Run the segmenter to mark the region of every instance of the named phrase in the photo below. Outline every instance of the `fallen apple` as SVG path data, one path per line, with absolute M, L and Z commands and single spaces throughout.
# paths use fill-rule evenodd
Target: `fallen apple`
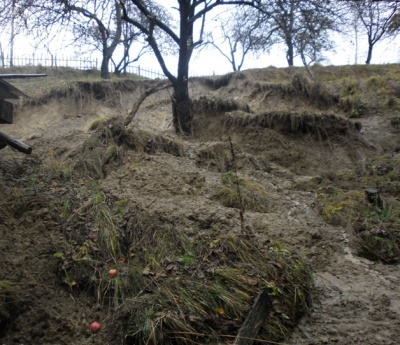
M 115 277 L 117 274 L 117 270 L 115 269 L 110 269 L 109 272 L 108 272 L 111 277 Z
M 90 329 L 92 333 L 97 333 L 101 328 L 101 324 L 98 322 L 95 321 L 90 324 Z

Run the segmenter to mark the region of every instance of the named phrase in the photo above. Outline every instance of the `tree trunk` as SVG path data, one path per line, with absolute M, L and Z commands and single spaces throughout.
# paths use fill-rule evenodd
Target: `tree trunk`
M 193 22 L 189 22 L 190 18 L 194 15 L 194 8 L 192 8 L 189 1 L 180 1 L 180 14 L 181 20 L 179 44 L 178 74 L 177 79 L 173 83 L 174 90 L 172 102 L 173 124 L 176 132 L 181 134 L 188 135 L 192 135 L 193 104 L 189 94 L 188 78 L 189 72 L 189 63 L 193 48 Z
M 288 42 L 287 45 L 288 48 L 286 58 L 287 58 L 288 66 L 293 66 L 294 64 L 294 50 L 292 42 Z
M 373 44 L 370 43 L 368 49 L 367 59 L 365 63 L 368 65 L 369 65 L 371 61 L 373 48 Z
M 14 34 L 15 26 L 15 10 L 16 0 L 13 0 L 12 3 L 11 25 L 10 47 L 10 62 L 9 60 L 10 67 L 13 67 L 14 55 L 14 40 L 15 32 Z
M 173 124 L 176 132 L 186 135 L 192 135 L 193 104 L 189 96 L 188 82 L 184 80 L 183 82 L 181 81 L 176 85 L 174 85 L 174 90 L 172 102 Z
M 103 53 L 103 57 L 101 65 L 101 78 L 104 79 L 110 79 L 109 64 L 109 62 L 111 57 L 106 54 Z
M 259 293 L 254 303 L 252 308 L 247 316 L 245 321 L 240 330 L 235 340 L 234 345 L 252 345 L 256 339 L 259 331 L 264 321 L 269 314 L 272 307 L 272 301 L 267 291 L 263 289 Z

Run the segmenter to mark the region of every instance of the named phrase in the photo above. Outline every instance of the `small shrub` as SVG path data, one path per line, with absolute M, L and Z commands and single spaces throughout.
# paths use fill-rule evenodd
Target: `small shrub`
M 241 178 L 237 179 L 235 175 L 232 171 L 228 171 L 221 176 L 223 186 L 214 194 L 214 198 L 220 201 L 224 206 L 229 207 L 249 210 L 257 212 L 266 212 L 270 205 L 268 195 L 264 188 L 256 182 Z
M 398 263 L 400 260 L 400 252 L 399 247 L 397 241 L 393 239 L 392 235 L 374 234 L 367 234 L 361 237 L 361 241 L 359 247 L 359 255 L 368 259 L 372 261 L 379 261 L 384 263 L 391 264 Z

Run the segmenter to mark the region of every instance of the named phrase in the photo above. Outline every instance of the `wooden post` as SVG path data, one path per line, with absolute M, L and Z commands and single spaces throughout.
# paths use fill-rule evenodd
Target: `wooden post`
M 2 99 L 0 99 L 0 124 L 12 124 L 13 122 L 13 104 Z
M 375 206 L 380 208 L 382 209 L 384 208 L 384 204 L 383 201 L 380 196 L 378 190 L 374 189 L 366 189 L 365 192 L 367 201 Z
M 260 328 L 266 317 L 268 316 L 272 306 L 272 302 L 270 297 L 266 289 L 262 289 L 259 293 L 255 300 L 253 305 L 242 326 L 235 340 L 234 345 L 252 345 L 258 334 Z
M 1 132 L 0 133 L 0 144 L 4 145 L 4 143 L 15 149 L 26 154 L 30 154 L 32 152 L 32 148 L 30 146 L 23 143 L 17 140 L 12 138 L 5 134 Z

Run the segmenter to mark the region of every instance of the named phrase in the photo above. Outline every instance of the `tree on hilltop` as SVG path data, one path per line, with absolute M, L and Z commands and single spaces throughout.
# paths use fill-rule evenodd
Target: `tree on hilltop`
M 380 41 L 387 38 L 395 32 L 396 15 L 400 7 L 400 1 L 385 1 L 363 0 L 351 0 L 347 1 L 347 5 L 350 10 L 354 12 L 364 28 L 368 43 L 368 49 L 365 63 L 370 65 L 374 46 Z
M 230 13 L 229 17 L 216 19 L 215 21 L 219 21 L 219 29 L 222 34 L 218 37 L 215 33 L 210 32 L 206 43 L 211 45 L 223 56 L 228 60 L 232 67 L 233 71 L 241 71 L 246 57 L 250 54 L 256 54 L 268 51 L 275 42 L 274 32 L 278 31 L 276 27 L 271 26 L 270 21 L 266 21 L 263 15 L 257 8 L 248 6 L 246 9 L 242 8 L 236 8 Z
M 332 2 L 328 0 L 276 0 L 272 1 L 266 0 L 260 0 L 258 8 L 264 15 L 264 20 L 269 21 L 271 26 L 277 28 L 277 33 L 280 42 L 286 46 L 286 59 L 289 66 L 293 66 L 295 57 L 300 56 L 304 65 L 307 67 L 310 63 L 321 59 L 321 52 L 332 49 L 332 43 L 329 37 L 329 32 L 335 29 L 335 12 L 332 6 Z
M 218 6 L 225 5 L 246 5 L 255 6 L 260 0 L 246 1 L 210 0 L 177 0 L 177 6 L 172 8 L 179 17 L 176 28 L 158 16 L 146 0 L 119 0 L 123 10 L 123 19 L 138 29 L 144 34 L 158 61 L 163 72 L 171 82 L 173 88 L 172 103 L 173 123 L 176 132 L 181 134 L 190 135 L 192 130 L 193 108 L 192 102 L 189 95 L 188 80 L 189 76 L 189 65 L 192 55 L 194 49 L 203 43 L 206 14 L 213 10 Z M 167 66 L 165 60 L 166 52 L 160 47 L 160 40 L 155 34 L 156 28 L 164 32 L 166 36 L 170 39 L 172 45 L 172 49 L 176 50 L 178 55 L 178 63 L 176 76 Z M 148 25 L 144 25 L 136 19 L 132 13 L 132 9 L 127 8 L 129 3 L 148 19 Z
M 121 19 L 122 15 L 122 9 L 119 0 L 104 0 L 100 1 L 90 0 L 46 0 L 42 1 L 24 0 L 12 0 L 13 7 L 4 0 L 0 0 L 0 19 L 3 19 L 1 26 L 11 25 L 15 19 L 23 22 L 27 32 L 33 33 L 36 43 L 50 40 L 49 37 L 56 39 L 62 31 L 71 31 L 73 35 L 73 44 L 80 46 L 81 50 L 86 49 L 91 46 L 91 50 L 102 52 L 102 60 L 100 69 L 102 78 L 106 79 L 110 78 L 109 63 L 113 61 L 118 73 L 130 63 L 137 60 L 143 53 L 142 49 L 135 58 L 129 58 L 130 49 L 133 43 L 139 41 L 142 34 L 139 30 L 135 30 Z M 119 62 L 111 60 L 118 46 L 123 46 L 123 59 Z M 132 13 L 139 22 L 144 23 L 147 19 L 138 12 Z M 9 17 L 9 13 L 14 13 L 13 17 Z

